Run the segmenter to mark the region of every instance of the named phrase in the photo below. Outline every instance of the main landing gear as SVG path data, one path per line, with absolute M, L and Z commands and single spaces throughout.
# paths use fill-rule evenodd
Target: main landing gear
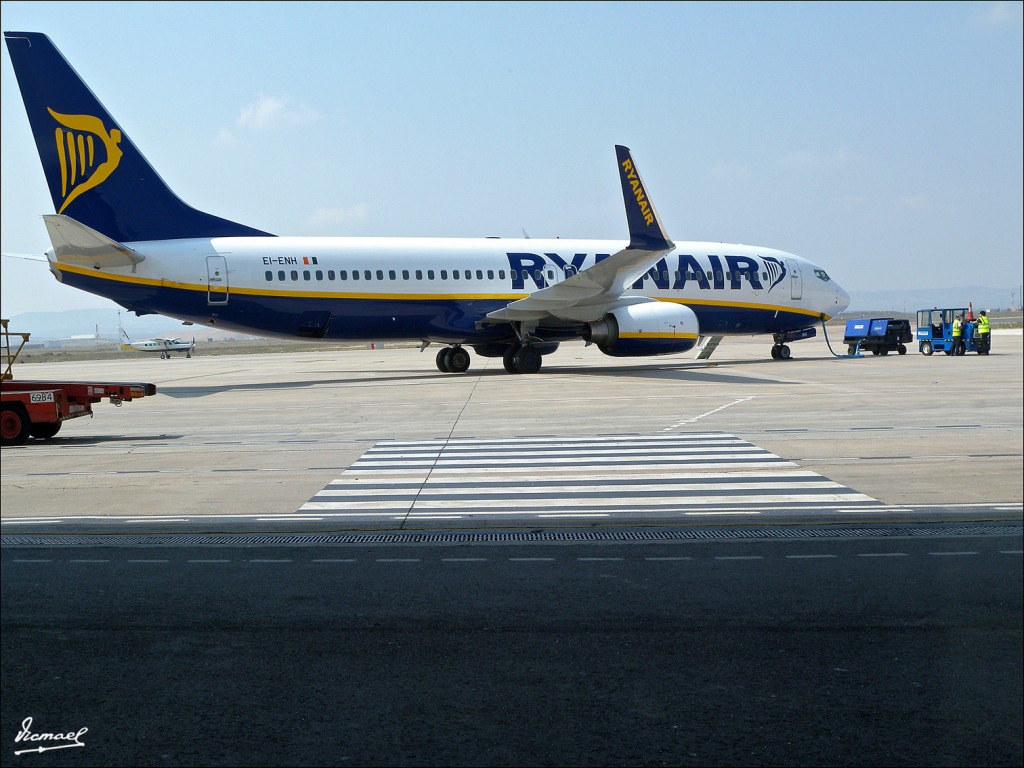
M 532 374 L 540 371 L 542 364 L 542 356 L 533 345 L 528 344 L 511 346 L 503 355 L 503 364 L 506 371 L 511 374 Z
M 542 354 L 535 345 L 516 343 L 507 347 L 501 356 L 505 370 L 511 374 L 531 374 L 539 372 L 542 366 Z M 435 360 L 438 370 L 445 373 L 464 373 L 469 369 L 471 361 L 470 353 L 460 345 L 453 345 L 439 349 Z M 485 354 L 489 357 L 498 355 L 492 354 Z
M 469 369 L 471 361 L 469 352 L 459 345 L 449 346 L 439 350 L 436 357 L 436 365 L 441 372 L 450 373 L 464 373 Z

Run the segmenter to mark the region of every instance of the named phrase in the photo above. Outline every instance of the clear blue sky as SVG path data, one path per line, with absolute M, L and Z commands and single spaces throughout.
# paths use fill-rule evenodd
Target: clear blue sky
M 1022 3 L 1016 2 L 862 3 L 412 3 L 2 2 L 3 30 L 46 32 L 178 195 L 197 208 L 279 234 L 445 236 L 626 237 L 612 145 L 629 145 L 671 237 L 775 246 L 822 263 L 850 292 L 985 284 L 1016 292 L 1022 274 L 1022 91 Z M 2 252 L 40 255 L 49 245 L 40 215 L 53 212 L 5 47 L 2 65 Z M 5 318 L 27 311 L 114 306 L 56 283 L 44 266 L 5 257 L 2 261 L 2 313 Z

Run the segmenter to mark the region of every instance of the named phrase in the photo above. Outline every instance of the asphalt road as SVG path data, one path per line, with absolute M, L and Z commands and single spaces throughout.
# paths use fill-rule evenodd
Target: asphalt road
M 977 531 L 838 536 L 670 541 L 654 539 L 557 542 L 262 546 L 243 540 L 232 546 L 7 547 L 3 551 L 3 761 L 4 765 L 1020 765 L 1022 760 L 1022 545 L 1020 526 Z M 83 747 L 15 757 L 15 736 L 28 716 L 35 732 L 79 732 Z

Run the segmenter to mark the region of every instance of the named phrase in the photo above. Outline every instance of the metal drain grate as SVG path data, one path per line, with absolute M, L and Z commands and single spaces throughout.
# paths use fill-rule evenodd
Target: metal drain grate
M 951 524 L 868 526 L 800 526 L 626 530 L 502 531 L 457 532 L 327 533 L 207 534 L 93 535 L 3 535 L 0 539 L 1 547 L 118 546 L 190 546 L 211 545 L 234 546 L 366 544 L 430 544 L 584 542 L 613 542 L 796 539 L 979 536 L 1021 536 L 1024 526 L 1016 523 L 987 523 L 983 524 Z

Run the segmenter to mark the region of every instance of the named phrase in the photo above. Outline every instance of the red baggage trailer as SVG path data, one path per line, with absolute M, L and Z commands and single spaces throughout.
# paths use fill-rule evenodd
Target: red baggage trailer
M 13 363 L 29 338 L 27 333 L 9 333 L 6 320 L 0 320 L 7 363 L 2 375 L 2 401 L 0 405 L 0 434 L 3 446 L 20 445 L 25 444 L 30 436 L 39 439 L 49 439 L 56 435 L 65 420 L 93 415 L 92 405 L 106 399 L 116 406 L 126 402 L 156 394 L 156 385 L 143 383 L 102 383 L 67 381 L 15 381 L 11 372 Z M 21 336 L 22 342 L 12 354 L 10 345 L 10 335 Z

